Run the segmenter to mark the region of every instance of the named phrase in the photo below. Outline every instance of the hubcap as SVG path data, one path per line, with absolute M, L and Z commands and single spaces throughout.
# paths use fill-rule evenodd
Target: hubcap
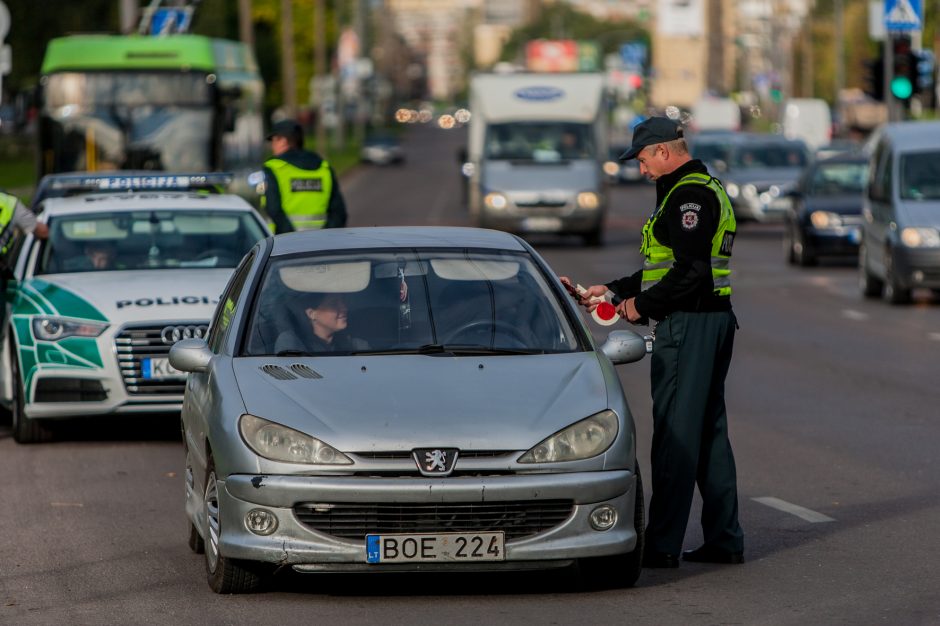
M 210 572 L 214 573 L 218 565 L 219 555 L 220 517 L 218 499 L 218 487 L 215 473 L 213 470 L 209 475 L 204 499 L 207 524 L 207 537 L 205 553 Z

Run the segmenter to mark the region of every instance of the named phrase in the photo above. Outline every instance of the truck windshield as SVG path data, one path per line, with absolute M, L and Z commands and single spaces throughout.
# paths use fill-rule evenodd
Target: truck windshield
M 902 155 L 900 161 L 900 195 L 902 199 L 917 200 L 940 200 L 940 151 L 933 151 L 906 154 Z
M 46 163 L 47 171 L 101 171 L 123 169 L 159 170 L 168 168 L 191 171 L 212 169 L 210 153 L 213 111 L 209 86 L 204 75 L 196 73 L 161 72 L 146 73 L 130 72 L 64 72 L 46 76 L 43 110 L 44 123 L 41 139 L 44 154 L 54 155 L 55 163 Z
M 484 158 L 490 160 L 525 161 L 539 163 L 554 163 L 563 161 L 595 158 L 595 149 L 590 125 L 564 122 L 514 122 L 510 123 L 493 124 L 488 127 L 485 143 Z

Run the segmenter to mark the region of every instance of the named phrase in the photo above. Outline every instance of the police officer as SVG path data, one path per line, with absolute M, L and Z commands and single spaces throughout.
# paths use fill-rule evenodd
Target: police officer
M 6 300 L 6 286 L 11 273 L 14 255 L 23 235 L 31 233 L 39 239 L 46 239 L 48 235 L 48 228 L 45 223 L 38 222 L 35 215 L 28 209 L 14 196 L 0 191 L 0 306 L 0 326 L 5 322 L 7 305 Z M 2 335 L 2 327 L 0 327 L 0 335 Z
M 601 285 L 590 286 L 580 297 L 580 303 L 592 310 L 591 298 L 613 292 L 619 315 L 635 324 L 657 319 L 651 366 L 654 430 L 651 453 L 652 492 L 646 536 L 644 567 L 677 568 L 696 483 L 703 498 L 702 519 L 704 545 L 682 554 L 687 561 L 733 564 L 743 562 L 743 532 L 739 524 L 735 464 L 729 438 L 723 385 L 730 365 L 736 322 L 731 303 L 730 259 L 736 226 L 730 202 L 720 182 L 711 176 L 703 163 L 690 157 L 680 126 L 666 117 L 652 117 L 636 127 L 631 147 L 620 160 L 638 159 L 643 175 L 656 182 L 657 206 L 642 231 L 643 268 L 632 275 Z M 562 276 L 562 281 L 574 296 L 570 280 Z
M 280 233 L 297 230 L 345 227 L 347 219 L 345 203 L 335 174 L 329 163 L 317 153 L 303 149 L 303 132 L 299 124 L 292 120 L 283 120 L 274 124 L 267 137 L 271 144 L 273 156 L 264 165 L 265 193 L 262 204 L 275 227 L 275 232 Z

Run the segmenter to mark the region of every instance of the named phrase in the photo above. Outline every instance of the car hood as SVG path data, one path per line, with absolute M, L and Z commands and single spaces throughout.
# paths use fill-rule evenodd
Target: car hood
M 229 268 L 192 270 L 186 269 L 71 273 L 43 275 L 26 281 L 24 297 L 38 300 L 44 313 L 73 317 L 121 322 L 154 320 L 211 319 L 220 294 L 233 270 Z
M 519 191 L 529 192 L 534 191 L 543 191 L 547 193 L 560 190 L 567 193 L 597 189 L 600 169 L 595 161 L 586 160 L 536 164 L 514 163 L 507 161 L 484 162 L 482 181 L 488 191 L 508 192 Z
M 940 201 L 935 200 L 925 201 L 900 200 L 897 205 L 898 224 L 902 227 L 927 227 L 940 228 Z
M 255 357 L 235 359 L 234 372 L 248 412 L 317 437 L 345 452 L 406 451 L 418 447 L 452 447 L 482 450 L 525 450 L 559 430 L 608 407 L 607 392 L 598 356 L 591 352 L 554 355 L 481 357 L 401 356 L 344 357 L 292 359 Z M 300 377 L 282 380 L 263 371 L 265 365 L 288 367 L 296 362 L 304 364 L 323 377 L 314 379 Z
M 819 210 L 826 211 L 842 215 L 860 215 L 862 210 L 863 201 L 863 197 L 861 193 L 849 195 L 825 196 L 807 196 L 804 201 L 807 211 L 815 211 Z

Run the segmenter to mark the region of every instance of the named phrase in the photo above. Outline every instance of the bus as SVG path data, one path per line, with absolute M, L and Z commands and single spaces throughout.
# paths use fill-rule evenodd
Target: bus
M 263 106 L 264 87 L 252 51 L 242 43 L 188 34 L 157 36 L 127 35 L 75 35 L 52 39 L 44 56 L 37 96 L 39 106 L 38 175 L 75 171 L 149 170 L 196 171 L 249 171 L 258 168 L 264 155 Z

